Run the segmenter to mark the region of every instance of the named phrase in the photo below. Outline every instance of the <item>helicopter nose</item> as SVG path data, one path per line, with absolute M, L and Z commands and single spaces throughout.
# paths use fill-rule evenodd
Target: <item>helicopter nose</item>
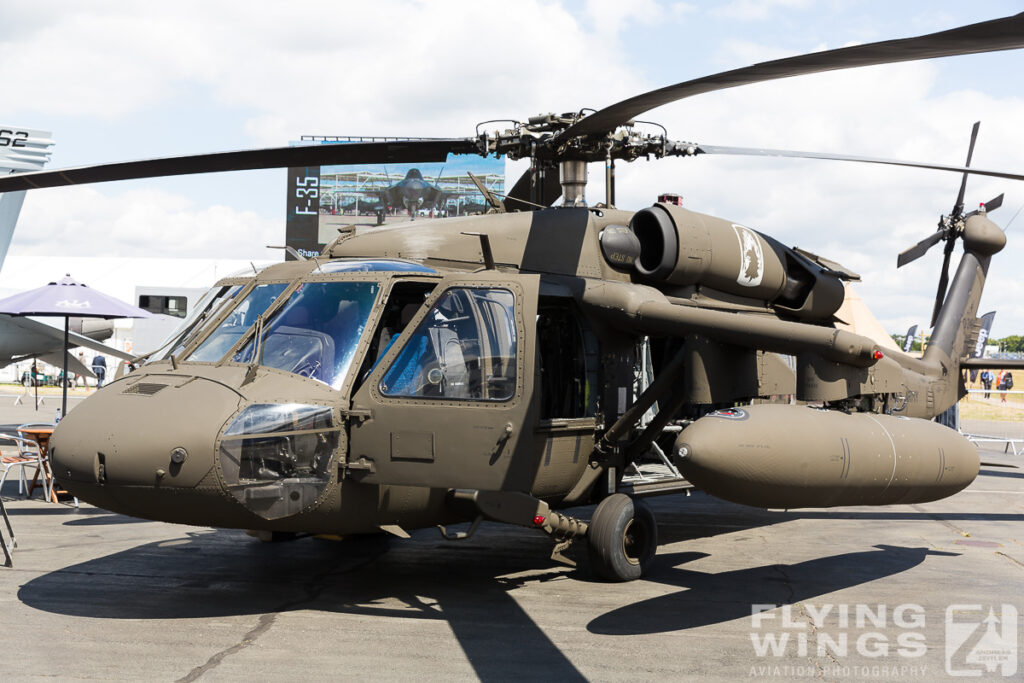
M 242 399 L 240 394 L 220 383 L 198 377 L 148 375 L 132 383 L 118 382 L 99 391 L 68 414 L 53 432 L 50 455 L 54 475 L 69 492 L 100 507 L 141 516 L 152 516 L 132 502 L 136 494 L 161 489 L 182 490 L 199 488 L 208 477 L 214 477 L 215 440 L 224 423 L 238 408 Z

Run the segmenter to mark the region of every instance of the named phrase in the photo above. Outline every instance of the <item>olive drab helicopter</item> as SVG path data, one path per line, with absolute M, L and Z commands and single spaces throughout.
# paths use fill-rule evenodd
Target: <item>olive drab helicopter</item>
M 1022 180 L 1024 175 L 970 168 L 941 165 L 829 154 L 710 146 L 639 132 L 631 119 L 656 106 L 715 90 L 828 70 L 1024 47 L 1024 13 L 918 37 L 867 44 L 770 61 L 669 86 L 593 111 L 534 117 L 497 131 L 480 124 L 474 137 L 261 149 L 26 173 L 0 179 L 0 191 L 240 169 L 369 163 L 444 161 L 450 152 L 530 158 L 530 168 L 486 216 L 421 221 L 339 236 L 312 259 L 287 261 L 216 283 L 169 343 L 87 399 L 59 424 L 50 443 L 54 474 L 73 495 L 111 511 L 169 522 L 246 529 L 267 538 L 287 533 L 408 535 L 408 531 L 437 525 L 449 539 L 469 537 L 482 520 L 534 528 L 551 536 L 557 560 L 575 539 L 585 542 L 595 575 L 616 582 L 641 577 L 654 559 L 659 534 L 645 495 L 695 488 L 737 503 L 773 508 L 914 503 L 940 499 L 964 489 L 979 473 L 975 446 L 933 419 L 964 394 L 962 375 L 978 330 L 977 309 L 991 258 L 1005 246 L 1004 232 L 986 216 L 1002 198 L 965 213 L 964 192 L 968 173 Z M 633 212 L 614 208 L 614 162 L 702 154 L 769 154 L 903 165 L 962 173 L 959 196 L 935 233 L 899 256 L 901 266 L 944 240 L 946 266 L 957 241 L 964 250 L 951 285 L 942 271 L 932 339 L 921 359 L 887 349 L 836 324 L 846 282 L 859 277 L 832 260 L 781 243 L 748 227 L 664 202 Z M 623 483 L 627 472 L 664 453 L 670 476 L 651 485 Z M 588 162 L 605 162 L 606 188 L 604 204 L 588 207 L 584 197 Z M 597 503 L 588 521 L 570 508 Z

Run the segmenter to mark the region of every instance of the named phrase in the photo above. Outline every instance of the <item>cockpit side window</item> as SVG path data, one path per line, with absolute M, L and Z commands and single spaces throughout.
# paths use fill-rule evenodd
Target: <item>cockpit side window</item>
M 397 281 L 392 287 L 375 331 L 369 340 L 369 347 L 359 372 L 357 388 L 370 374 L 390 348 L 396 344 L 402 333 L 406 333 L 407 326 L 437 285 L 433 282 Z
M 461 400 L 504 401 L 513 397 L 516 385 L 517 351 L 517 336 L 514 312 L 514 295 L 507 289 L 455 288 L 443 294 L 413 333 L 381 381 L 380 390 L 385 396 Z

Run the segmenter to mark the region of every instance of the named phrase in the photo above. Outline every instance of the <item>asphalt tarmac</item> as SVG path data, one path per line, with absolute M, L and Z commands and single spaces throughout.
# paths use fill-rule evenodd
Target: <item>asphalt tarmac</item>
M 1020 613 L 1024 613 L 1024 469 L 986 466 L 971 487 L 950 499 L 924 505 L 770 512 L 727 503 L 699 493 L 651 498 L 662 538 L 656 566 L 647 578 L 623 585 L 591 580 L 581 544 L 570 553 L 581 562 L 575 569 L 550 561 L 550 541 L 540 532 L 485 523 L 469 541 L 447 542 L 434 530 L 416 531 L 409 540 L 375 538 L 341 542 L 307 538 L 281 543 L 261 543 L 239 532 L 141 521 L 94 508 L 21 499 L 11 481 L 2 492 L 18 539 L 13 568 L 0 567 L 0 636 L 3 640 L 0 680 L 539 680 L 940 680 L 980 675 L 986 680 L 1022 677 Z M 1019 465 L 1024 459 L 994 448 L 982 452 L 982 460 Z M 0 407 L 0 425 L 19 420 Z

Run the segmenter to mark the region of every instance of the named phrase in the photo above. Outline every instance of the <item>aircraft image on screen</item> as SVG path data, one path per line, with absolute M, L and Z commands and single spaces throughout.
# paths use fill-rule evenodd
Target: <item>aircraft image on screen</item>
M 410 168 L 404 178 L 390 186 L 384 191 L 381 199 L 385 201 L 388 207 L 395 208 L 404 208 L 410 216 L 415 217 L 417 211 L 423 209 L 432 211 L 442 205 L 446 195 L 440 188 L 424 179 L 421 171 L 417 168 Z
M 321 209 L 331 213 L 350 213 L 356 215 L 374 215 L 380 210 L 405 215 L 412 218 L 425 214 L 456 216 L 484 213 L 489 207 L 484 196 L 471 178 L 472 172 L 465 168 L 459 157 L 454 157 L 451 163 L 430 165 L 438 167 L 428 171 L 414 165 L 406 169 L 402 178 L 396 181 L 394 169 L 384 165 L 351 168 L 335 167 L 321 169 Z M 491 168 L 478 173 L 477 177 L 489 189 L 499 194 L 504 192 L 503 177 L 491 163 Z
M 373 215 L 378 211 L 386 209 L 387 205 L 383 203 L 378 199 L 371 198 L 369 199 L 357 196 L 346 204 L 338 204 L 336 210 L 342 213 L 352 213 L 356 215 Z
M 662 87 L 604 107 L 509 121 L 498 131 L 479 124 L 471 136 L 293 146 L 98 165 L 0 178 L 0 192 L 83 183 L 259 168 L 288 167 L 293 213 L 317 220 L 332 186 L 323 167 L 407 164 L 420 170 L 459 154 L 529 160 L 529 169 L 481 215 L 420 221 L 340 234 L 311 255 L 219 281 L 166 344 L 77 406 L 60 422 L 49 444 L 55 476 L 69 492 L 103 509 L 167 522 L 244 529 L 267 541 L 307 534 L 408 536 L 410 530 L 438 526 L 448 540 L 470 539 L 483 521 L 530 528 L 550 539 L 553 560 L 572 562 L 566 552 L 577 540 L 585 545 L 592 573 L 608 581 L 643 577 L 655 561 L 659 528 L 646 496 L 695 490 L 748 506 L 789 509 L 925 503 L 957 494 L 975 480 L 981 465 L 976 447 L 962 435 L 932 420 L 965 396 L 964 372 L 973 368 L 1024 367 L 1024 361 L 969 358 L 982 325 L 977 313 L 991 262 L 1007 244 L 1003 230 L 991 219 L 1003 196 L 967 208 L 967 180 L 972 174 L 1021 181 L 1024 174 L 970 166 L 979 126 L 974 126 L 964 166 L 835 154 L 721 146 L 670 139 L 666 130 L 633 123 L 647 110 L 712 91 L 826 71 L 1024 47 L 1024 13 L 930 34 L 782 58 Z M 836 313 L 847 298 L 845 284 L 861 277 L 836 261 L 782 242 L 753 228 L 666 201 L 632 211 L 615 207 L 615 161 L 709 154 L 795 157 L 902 166 L 956 173 L 960 191 L 935 232 L 896 257 L 899 268 L 944 242 L 929 344 L 919 358 L 840 326 Z M 605 164 L 605 196 L 596 207 L 586 201 L 587 163 Z M 959 262 L 951 283 L 948 268 L 957 246 Z M 962 109 L 985 106 L 965 97 Z

